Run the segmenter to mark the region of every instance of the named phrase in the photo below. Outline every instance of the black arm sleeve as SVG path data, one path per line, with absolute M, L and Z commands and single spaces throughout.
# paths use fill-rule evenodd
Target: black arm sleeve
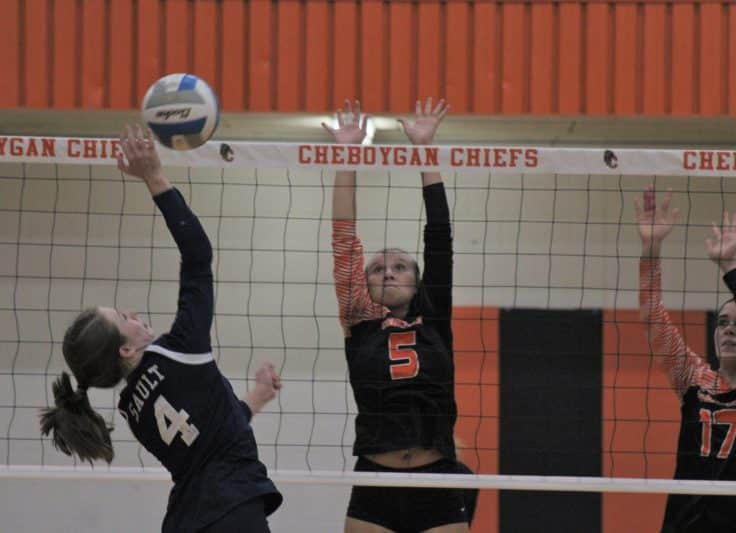
M 253 415 L 253 414 L 250 408 L 246 402 L 242 400 L 240 400 L 241 406 L 244 413 L 249 423 L 252 421 Z
M 424 273 L 422 279 L 423 284 L 432 307 L 433 318 L 442 321 L 449 336 L 450 321 L 452 308 L 453 256 L 451 229 L 449 211 L 444 185 L 440 182 L 423 188 L 423 192 L 427 221 L 424 231 Z
M 729 289 L 734 297 L 736 299 L 736 268 L 726 273 L 723 277 L 723 279 Z
M 189 208 L 180 192 L 173 188 L 155 196 L 154 200 L 161 212 L 181 254 L 180 283 L 176 317 L 170 331 L 157 340 L 156 344 L 180 353 L 203 354 L 211 351 L 210 331 L 213 318 L 213 297 L 212 250 L 208 237 L 196 215 Z

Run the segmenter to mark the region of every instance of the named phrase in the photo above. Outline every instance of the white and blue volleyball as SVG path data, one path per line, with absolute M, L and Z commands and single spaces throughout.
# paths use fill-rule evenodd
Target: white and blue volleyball
M 174 73 L 166 76 L 153 83 L 144 96 L 142 107 L 142 117 L 144 122 L 152 131 L 161 144 L 174 150 L 189 150 L 204 144 L 215 132 L 219 119 L 219 103 L 213 90 L 206 82 L 194 75 L 186 73 Z

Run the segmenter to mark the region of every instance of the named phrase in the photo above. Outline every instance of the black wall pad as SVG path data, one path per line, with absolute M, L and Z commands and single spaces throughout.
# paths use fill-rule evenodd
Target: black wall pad
M 602 314 L 598 311 L 557 311 L 530 309 L 501 310 L 499 325 L 500 377 L 499 474 L 566 476 L 600 476 L 602 457 Z M 499 515 L 500 531 L 504 533 L 547 532 L 545 533 L 595 532 L 601 529 L 601 494 L 548 492 L 502 491 L 500 495 Z

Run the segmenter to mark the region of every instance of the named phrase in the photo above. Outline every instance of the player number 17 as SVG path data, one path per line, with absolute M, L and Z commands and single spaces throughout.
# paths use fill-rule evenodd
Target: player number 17
M 702 426 L 702 440 L 700 454 L 705 457 L 709 456 L 711 452 L 712 430 L 712 425 L 716 424 L 727 425 L 728 429 L 716 457 L 720 459 L 727 459 L 731 453 L 736 435 L 736 410 L 732 409 L 723 409 L 716 411 L 711 411 L 707 409 L 700 409 L 699 413 Z

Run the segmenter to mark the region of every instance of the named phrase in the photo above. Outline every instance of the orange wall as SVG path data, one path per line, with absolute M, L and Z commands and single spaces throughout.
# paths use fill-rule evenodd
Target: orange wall
M 636 310 L 605 310 L 603 317 L 602 476 L 671 479 L 674 473 L 680 417 L 679 401 L 670 386 L 660 361 L 653 357 Z M 499 363 L 498 308 L 454 307 L 453 313 L 458 421 L 455 428 L 460 458 L 477 473 L 498 475 L 499 429 Z M 667 496 L 663 494 L 604 493 L 602 500 L 602 520 L 601 529 L 602 533 L 659 532 Z M 670 316 L 690 347 L 698 353 L 706 353 L 706 315 L 703 311 L 680 312 L 672 311 Z M 481 494 L 473 532 L 492 533 L 498 531 L 498 491 L 484 490 Z
M 0 81 L 0 108 L 135 109 L 149 84 L 167 72 L 191 71 L 215 86 L 225 111 L 329 111 L 344 97 L 359 97 L 371 112 L 406 112 L 416 96 L 441 95 L 449 99 L 456 113 L 566 115 L 736 115 L 736 0 L 575 0 L 493 0 L 84 0 L 3 0 L 0 21 L 0 59 L 5 69 Z
M 469 466 L 476 474 L 498 474 L 499 371 L 498 364 L 498 309 L 483 307 L 454 307 L 453 312 L 453 328 L 456 393 L 458 416 L 455 430 L 459 459 Z M 473 533 L 492 533 L 498 530 L 498 490 L 482 490 L 480 494 L 472 529 Z

